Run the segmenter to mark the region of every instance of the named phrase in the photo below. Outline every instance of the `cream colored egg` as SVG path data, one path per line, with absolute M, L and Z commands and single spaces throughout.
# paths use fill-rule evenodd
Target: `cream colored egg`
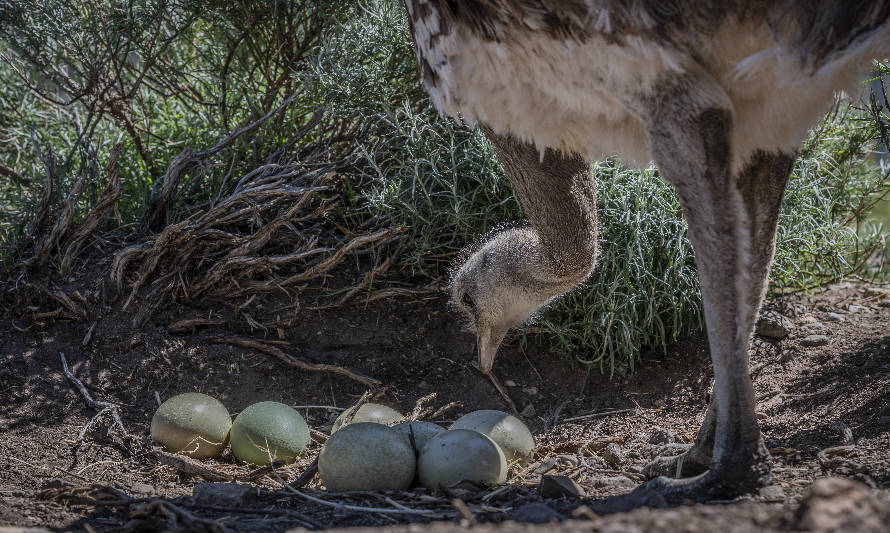
M 404 417 L 401 413 L 387 406 L 374 403 L 365 403 L 359 407 L 352 418 L 351 423 L 362 422 L 369 422 L 387 425 L 402 421 Z M 331 432 L 333 434 L 341 428 L 345 419 L 350 411 L 348 409 L 340 414 L 333 424 Z
M 467 429 L 479 432 L 489 437 L 500 446 L 508 462 L 511 463 L 518 460 L 524 465 L 530 459 L 535 446 L 534 439 L 528 428 L 521 420 L 503 411 L 491 410 L 479 410 L 467 414 L 455 421 L 449 429 Z
M 160 444 L 166 451 L 186 455 L 193 458 L 216 457 L 224 450 L 228 441 L 232 421 L 228 411 L 219 400 L 201 393 L 184 393 L 170 398 L 159 407 L 152 418 L 150 432 L 152 440 Z

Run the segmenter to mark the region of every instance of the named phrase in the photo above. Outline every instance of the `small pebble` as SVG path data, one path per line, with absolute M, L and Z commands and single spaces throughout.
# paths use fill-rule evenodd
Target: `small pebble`
M 763 314 L 758 320 L 756 326 L 756 334 L 761 336 L 778 339 L 781 339 L 787 336 L 794 326 L 791 320 L 781 314 L 771 311 Z
M 586 496 L 586 492 L 579 484 L 569 477 L 564 475 L 544 475 L 541 479 L 538 490 L 542 497 L 552 499 L 567 497 L 572 498 L 577 498 Z
M 677 433 L 675 430 L 671 429 L 660 428 L 651 435 L 647 442 L 650 444 L 666 444 L 678 442 Z
M 822 346 L 828 344 L 829 340 L 827 336 L 823 335 L 809 335 L 801 340 L 800 343 L 801 345 L 811 347 Z
M 625 476 L 616 476 L 614 477 L 602 477 L 591 480 L 594 487 L 597 488 L 631 488 L 636 487 L 637 483 Z
M 618 468 L 624 461 L 624 456 L 619 446 L 614 442 L 608 444 L 601 454 L 603 458 L 612 468 Z

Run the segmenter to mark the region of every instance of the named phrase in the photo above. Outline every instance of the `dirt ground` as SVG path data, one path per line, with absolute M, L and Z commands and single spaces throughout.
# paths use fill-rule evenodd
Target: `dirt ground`
M 344 366 L 383 382 L 381 401 L 408 413 L 422 396 L 435 392 L 431 407 L 462 402 L 433 421 L 445 424 L 475 409 L 508 409 L 495 387 L 473 367 L 474 345 L 439 295 L 417 302 L 381 302 L 339 310 L 301 312 L 298 327 L 286 331 L 238 330 L 217 309 L 178 306 L 156 314 L 147 326 L 134 327 L 120 300 L 109 303 L 99 274 L 89 281 L 60 284 L 60 290 L 83 295 L 85 317 L 64 319 L 65 312 L 35 321 L 35 316 L 61 306 L 50 298 L 26 311 L 16 308 L 0 318 L 0 525 L 83 531 L 283 531 L 295 528 L 378 526 L 434 522 L 427 532 L 480 522 L 482 530 L 531 531 L 541 527 L 516 523 L 570 519 L 560 526 L 563 531 L 726 530 L 871 529 L 890 519 L 890 451 L 890 290 L 847 283 L 816 295 L 788 297 L 773 304 L 791 320 L 790 334 L 782 340 L 755 337 L 752 366 L 762 430 L 773 457 L 775 484 L 756 495 L 733 502 L 668 509 L 645 509 L 602 518 L 584 508 L 598 509 L 591 500 L 545 499 L 536 488 L 542 475 L 567 475 L 578 481 L 592 500 L 631 491 L 642 480 L 641 469 L 656 453 L 693 440 L 709 399 L 710 371 L 704 339 L 690 337 L 664 353 L 643 353 L 638 371 L 631 379 L 611 379 L 555 359 L 533 334 L 523 343 L 517 336 L 502 351 L 494 368 L 537 438 L 537 457 L 528 468 L 515 468 L 506 488 L 475 493 L 457 491 L 442 498 L 417 489 L 409 493 L 333 496 L 322 491 L 315 480 L 304 492 L 315 501 L 283 489 L 279 480 L 294 481 L 320 449 L 314 442 L 309 457 L 291 466 L 245 478 L 249 470 L 236 464 L 230 453 L 200 464 L 257 489 L 209 500 L 195 492 L 203 478 L 161 461 L 146 444 L 150 419 L 159 399 L 196 390 L 219 398 L 233 415 L 255 401 L 274 400 L 298 407 L 313 428 L 325 429 L 341 409 L 354 403 L 368 387 L 339 373 L 301 371 L 264 352 L 217 341 L 221 335 L 268 341 L 287 354 L 312 362 Z M 78 434 L 96 413 L 62 372 L 60 352 L 94 399 L 115 404 L 132 439 L 121 442 L 106 434 L 106 417 L 78 443 Z M 811 509 L 853 494 L 837 506 L 858 516 L 835 524 Z M 222 325 L 179 330 L 168 327 L 179 320 L 210 317 Z M 847 478 L 854 484 L 823 478 Z M 826 516 L 848 516 L 830 510 Z

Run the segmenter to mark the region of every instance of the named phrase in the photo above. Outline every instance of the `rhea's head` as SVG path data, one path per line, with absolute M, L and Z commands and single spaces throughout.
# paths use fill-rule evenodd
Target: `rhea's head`
M 499 347 L 509 329 L 522 324 L 552 297 L 551 285 L 541 271 L 540 248 L 536 232 L 530 228 L 513 228 L 495 234 L 482 242 L 453 273 L 450 285 L 452 303 L 467 320 L 468 326 L 477 336 L 478 363 L 481 371 L 486 374 L 490 373 Z

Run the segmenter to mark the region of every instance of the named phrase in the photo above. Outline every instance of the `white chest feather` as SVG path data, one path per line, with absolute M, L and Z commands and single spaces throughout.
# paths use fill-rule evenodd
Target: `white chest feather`
M 861 69 L 874 50 L 862 46 L 828 70 L 805 76 L 795 70 L 764 28 L 728 23 L 715 32 L 708 47 L 693 57 L 646 37 L 624 37 L 619 45 L 597 34 L 583 42 L 555 39 L 545 33 L 522 28 L 501 41 L 483 39 L 466 27 L 457 26 L 441 31 L 439 18 L 434 14 L 416 22 L 414 31 L 420 51 L 436 75 L 436 84 L 427 87 L 439 112 L 454 116 L 461 115 L 470 122 L 483 121 L 499 132 L 509 132 L 536 145 L 577 152 L 594 160 L 614 154 L 630 164 L 645 165 L 651 160 L 641 101 L 659 76 L 682 73 L 691 70 L 706 72 L 723 87 L 725 101 L 734 115 L 733 140 L 734 168 L 739 168 L 754 149 L 795 150 L 813 122 L 823 113 L 835 90 L 853 87 Z

